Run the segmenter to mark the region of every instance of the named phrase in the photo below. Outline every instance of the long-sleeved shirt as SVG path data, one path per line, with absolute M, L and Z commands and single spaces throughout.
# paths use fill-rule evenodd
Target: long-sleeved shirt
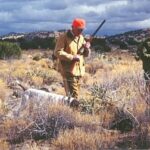
M 65 73 L 69 73 L 73 76 L 83 76 L 85 72 L 85 64 L 84 57 L 86 57 L 88 56 L 88 52 L 87 49 L 84 53 L 80 54 L 79 52 L 79 51 L 85 43 L 86 42 L 83 36 L 84 35 L 81 35 L 73 37 L 69 36 L 71 33 L 71 31 L 69 31 L 61 35 L 60 36 L 57 41 L 56 46 L 54 52 L 55 56 L 59 59 L 59 67 L 60 73 L 64 76 L 67 74 Z M 78 54 L 79 55 L 80 55 L 80 61 L 73 61 L 74 56 Z

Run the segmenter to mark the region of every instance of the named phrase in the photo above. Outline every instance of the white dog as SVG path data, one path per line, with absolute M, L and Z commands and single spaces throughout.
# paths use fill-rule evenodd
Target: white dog
M 74 108 L 78 108 L 79 104 L 79 101 L 72 97 L 69 97 L 53 93 L 44 91 L 42 90 L 34 89 L 30 88 L 26 90 L 25 90 L 22 96 L 21 100 L 20 105 L 15 115 L 19 116 L 19 114 L 23 111 L 27 109 L 27 107 L 32 107 L 29 109 L 33 109 L 33 107 L 40 109 L 44 109 L 45 107 L 43 106 L 48 106 L 54 104 L 62 104 L 67 105 Z

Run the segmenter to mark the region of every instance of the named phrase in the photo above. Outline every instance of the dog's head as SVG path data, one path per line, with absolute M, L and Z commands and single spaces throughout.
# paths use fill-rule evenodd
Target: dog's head
M 80 104 L 80 103 L 77 99 L 73 98 L 70 103 L 70 107 L 73 108 L 78 109 Z

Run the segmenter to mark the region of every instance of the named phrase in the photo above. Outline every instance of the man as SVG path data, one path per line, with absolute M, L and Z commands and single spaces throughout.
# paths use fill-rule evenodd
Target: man
M 66 95 L 69 96 L 73 97 L 78 99 L 79 94 L 80 82 L 81 77 L 84 75 L 85 71 L 85 66 L 84 57 L 85 57 L 89 56 L 90 52 L 90 43 L 85 41 L 84 36 L 83 38 L 82 32 L 85 28 L 86 24 L 85 20 L 80 18 L 77 18 L 73 20 L 72 25 L 72 29 L 67 31 L 58 38 L 54 52 L 54 54 L 59 60 L 59 70 L 63 78 Z
M 138 48 L 137 53 L 137 58 L 136 56 L 137 61 L 139 59 L 141 59 L 143 63 L 144 76 L 146 83 L 146 91 L 147 89 L 150 93 L 150 38 L 147 39 L 141 44 L 140 45 Z

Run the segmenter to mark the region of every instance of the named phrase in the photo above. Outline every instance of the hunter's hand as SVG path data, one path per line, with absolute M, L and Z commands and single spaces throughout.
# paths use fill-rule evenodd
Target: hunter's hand
M 80 61 L 80 55 L 74 55 L 73 57 L 73 61 Z
M 91 45 L 90 42 L 85 42 L 87 43 L 83 44 L 83 48 L 88 49 L 90 49 Z
M 91 45 L 90 42 L 85 42 L 87 43 L 83 44 L 82 48 L 83 46 L 83 52 L 81 53 L 85 56 L 83 57 L 89 57 L 91 54 L 91 48 L 90 50 Z

